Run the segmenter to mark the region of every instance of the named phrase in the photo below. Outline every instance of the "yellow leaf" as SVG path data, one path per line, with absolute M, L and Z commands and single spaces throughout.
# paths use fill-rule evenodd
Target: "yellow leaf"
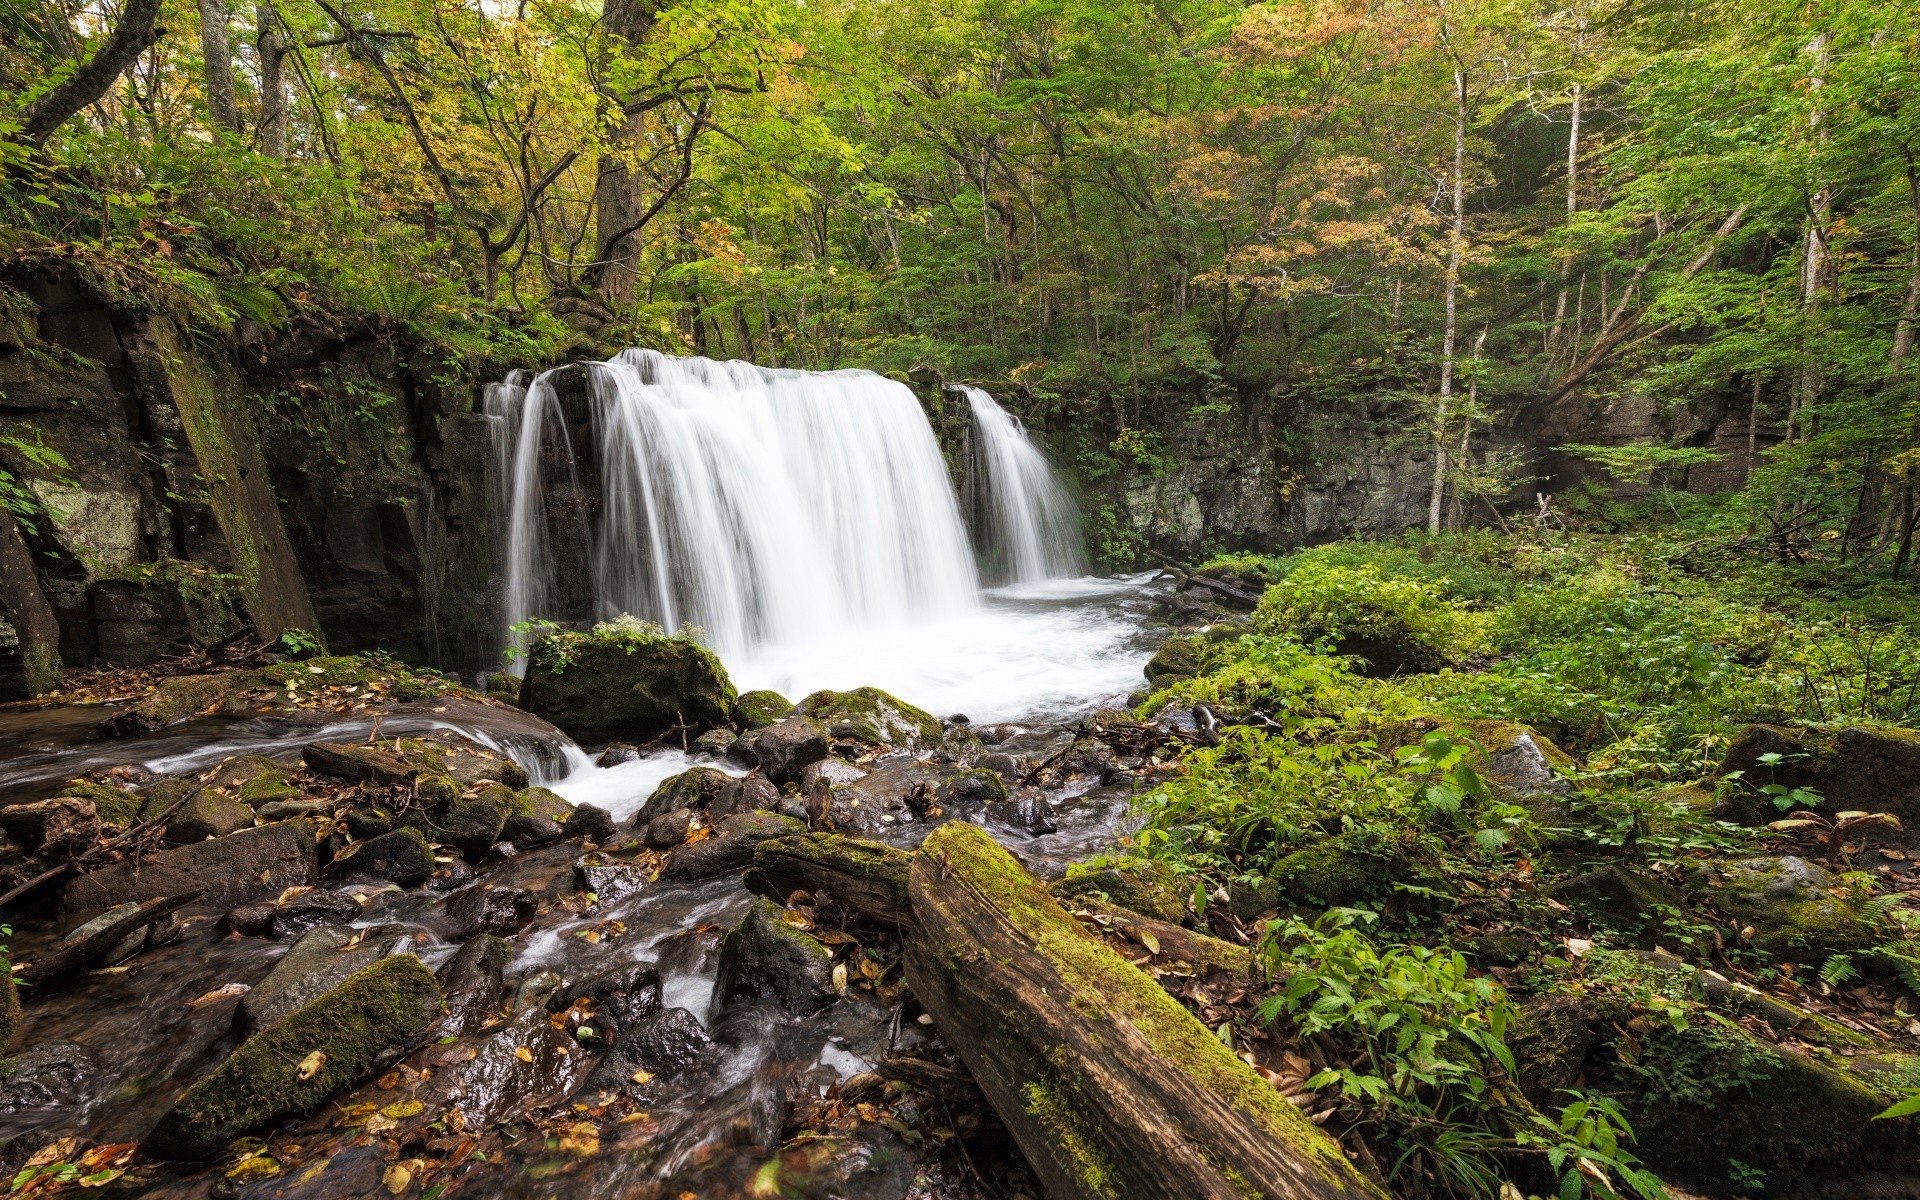
M 516 1047 L 515 1055 L 521 1062 L 530 1063 L 533 1061 L 533 1055 L 531 1050 L 525 1046 Z
M 405 1192 L 412 1179 L 412 1172 L 407 1165 L 396 1163 L 388 1168 L 383 1176 L 382 1182 L 389 1194 L 397 1196 Z
M 297 1078 L 304 1082 L 312 1079 L 320 1070 L 326 1062 L 326 1054 L 322 1051 L 316 1049 L 303 1058 L 297 1069 Z
M 1160 953 L 1160 944 L 1156 936 L 1144 930 L 1136 930 L 1136 936 L 1140 943 L 1151 953 L 1156 955 Z
M 389 1104 L 380 1110 L 381 1115 L 398 1120 L 417 1115 L 423 1111 L 425 1107 L 423 1103 L 417 1099 L 409 1098 Z
M 630 1077 L 632 1082 L 643 1085 L 650 1082 L 653 1077 L 649 1072 L 642 1070 L 634 1072 Z
M 847 990 L 848 971 L 845 963 L 836 963 L 832 971 L 832 982 L 836 992 L 843 993 Z

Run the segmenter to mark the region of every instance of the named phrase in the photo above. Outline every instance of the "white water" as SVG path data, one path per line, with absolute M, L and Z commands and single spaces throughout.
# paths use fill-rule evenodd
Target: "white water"
M 962 386 L 972 411 L 975 467 L 985 479 L 976 503 L 982 519 L 983 556 L 998 569 L 993 574 L 1018 584 L 1077 577 L 1086 573 L 1086 562 L 1079 533 L 1079 516 L 1076 506 L 1047 459 L 1019 421 L 984 390 Z

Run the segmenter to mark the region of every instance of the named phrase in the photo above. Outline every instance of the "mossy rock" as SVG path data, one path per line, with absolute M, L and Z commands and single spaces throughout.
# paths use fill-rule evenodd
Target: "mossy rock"
M 1072 864 L 1064 877 L 1051 885 L 1048 890 L 1056 897 L 1066 899 L 1092 895 L 1146 917 L 1174 924 L 1182 922 L 1187 915 L 1176 877 L 1164 863 L 1132 856 L 1117 856 L 1092 864 Z
M 1430 582 L 1385 574 L 1371 564 L 1351 567 L 1305 562 L 1267 589 L 1254 614 L 1255 631 L 1329 643 L 1337 654 L 1359 659 L 1359 673 L 1380 678 L 1437 671 L 1451 665 L 1472 642 L 1474 626 L 1463 605 L 1447 598 Z
M 936 790 L 936 801 L 943 806 L 980 805 L 1006 802 L 1011 794 L 1002 776 L 989 768 L 975 768 L 955 774 L 941 781 Z
M 857 742 L 872 747 L 888 746 L 916 750 L 931 748 L 940 742 L 942 734 L 941 722 L 928 713 L 872 686 L 844 692 L 825 690 L 814 693 L 803 700 L 798 707 L 800 713 L 820 724 L 832 739 Z
M 155 691 L 131 704 L 126 710 L 104 719 L 96 727 L 99 736 L 107 738 L 139 735 L 153 732 L 187 720 L 195 715 L 224 701 L 244 673 L 235 675 L 179 676 L 162 681 Z
M 681 810 L 706 811 L 721 789 L 731 782 L 733 777 L 715 768 L 695 767 L 663 780 L 633 816 L 632 828 L 643 829 L 656 818 Z
M 267 804 L 279 801 L 295 800 L 301 797 L 302 791 L 290 782 L 289 773 L 278 769 L 257 775 L 245 782 L 239 790 L 239 800 L 256 809 Z
M 176 845 L 187 845 L 227 835 L 252 826 L 255 820 L 254 810 L 239 799 L 209 787 L 200 789 L 177 811 L 166 827 L 165 836 L 167 841 Z
M 1410 840 L 1395 842 L 1371 833 L 1356 832 L 1337 835 L 1284 856 L 1267 871 L 1267 878 L 1282 902 L 1320 908 L 1351 905 L 1367 899 L 1388 899 L 1396 893 L 1393 885 L 1403 883 L 1424 887 L 1440 887 L 1445 881 Z
M 465 788 L 494 781 L 516 791 L 528 787 L 530 780 L 526 770 L 509 757 L 457 733 L 445 731 L 428 736 L 400 739 L 396 744 L 389 744 L 402 761 L 417 772 L 417 778 L 444 777 Z
M 1163 688 L 1181 680 L 1194 677 L 1204 672 L 1206 659 L 1206 644 L 1202 639 L 1190 637 L 1175 637 L 1162 644 L 1145 666 L 1144 672 L 1150 686 L 1155 689 Z
M 489 698 L 508 705 L 517 705 L 520 691 L 520 680 L 504 672 L 491 672 L 485 678 L 485 695 Z
M 740 694 L 734 706 L 734 721 L 745 729 L 760 729 L 781 720 L 793 711 L 794 705 L 783 696 L 771 690 L 759 689 Z
M 456 847 L 468 860 L 477 861 L 485 856 L 499 840 L 505 823 L 513 814 L 514 794 L 503 786 L 489 787 L 473 798 L 460 801 L 449 809 L 445 820 L 446 842 Z
M 521 706 L 578 738 L 619 738 L 646 742 L 683 723 L 701 729 L 728 723 L 738 697 L 717 655 L 689 639 L 633 633 L 562 633 L 539 639 L 529 652 L 527 672 L 520 689 Z
M 563 825 L 572 814 L 574 806 L 554 792 L 544 787 L 530 787 L 515 793 L 513 815 L 540 818 Z
M 1686 906 L 1682 894 L 1665 883 L 1617 865 L 1610 864 L 1552 885 L 1546 894 L 1569 907 L 1597 928 L 1624 935 L 1634 944 L 1649 948 L 1657 941 L 1667 920 Z
M 442 996 L 433 975 L 412 955 L 393 955 L 367 968 L 240 1046 L 221 1066 L 186 1090 L 142 1144 L 147 1153 L 166 1159 L 201 1161 L 218 1157 L 229 1143 L 288 1117 L 305 1116 L 417 1040 L 439 1014 Z M 316 1050 L 323 1056 L 307 1078 L 301 1078 L 303 1065 Z
M 112 786 L 82 781 L 72 781 L 59 792 L 59 796 L 84 798 L 93 801 L 96 814 L 103 825 L 114 826 L 124 829 L 139 821 L 144 805 L 143 797 Z
M 1818 963 L 1831 954 L 1860 950 L 1874 942 L 1874 931 L 1864 919 L 1864 900 L 1858 896 L 1834 894 L 1842 890 L 1838 876 L 1796 855 L 1764 856 L 1715 863 L 1695 869 L 1688 881 L 1691 894 L 1752 927 L 1754 948 L 1782 960 Z
M 464 797 L 465 789 L 459 782 L 446 775 L 427 775 L 417 779 L 415 785 L 415 796 L 424 810 L 435 817 L 442 817 Z
M 1819 730 L 1753 724 L 1742 729 L 1731 741 L 1717 770 L 1719 781 L 1717 816 L 1758 825 L 1782 815 L 1760 788 L 1770 784 L 1813 790 L 1822 800 L 1814 810 L 1829 818 L 1844 810 L 1888 811 L 1902 821 L 1898 834 L 1874 833 L 1875 839 L 1889 838 L 1906 846 L 1920 844 L 1920 730 L 1865 725 Z M 1781 755 L 1779 763 L 1770 765 L 1760 760 L 1771 753 Z
M 148 786 L 143 792 L 137 819 L 142 822 L 156 819 L 176 802 L 193 792 L 198 785 L 192 779 L 174 778 L 164 778 Z
M 1512 721 L 1423 716 L 1383 723 L 1374 733 L 1381 750 L 1392 751 L 1405 746 L 1420 746 L 1428 735 L 1437 732 L 1453 740 L 1469 742 L 1475 749 L 1469 760 L 1495 793 L 1508 800 L 1533 804 L 1538 809 L 1543 801 L 1569 794 L 1571 787 L 1561 774 L 1577 766 L 1574 759 L 1539 731 L 1527 725 Z
M 822 943 L 782 920 L 781 907 L 765 899 L 754 899 L 742 921 L 726 934 L 721 946 L 714 990 L 715 1001 L 724 1007 L 748 1003 L 768 1003 L 796 1016 L 806 1016 L 828 1006 L 837 998 L 832 979 L 833 956 Z
M 394 829 L 394 815 L 385 808 L 373 805 L 356 805 L 349 810 L 344 818 L 349 836 L 356 840 L 361 841 L 377 837 Z

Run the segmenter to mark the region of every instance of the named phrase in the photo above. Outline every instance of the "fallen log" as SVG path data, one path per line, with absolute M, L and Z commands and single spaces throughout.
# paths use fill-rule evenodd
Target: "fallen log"
M 749 890 L 783 905 L 795 890 L 827 895 L 867 918 L 899 930 L 912 925 L 907 890 L 909 854 L 886 846 L 821 832 L 773 838 L 759 844 L 743 881 Z
M 129 936 L 202 898 L 206 890 L 196 889 L 176 896 L 155 898 L 129 907 L 129 911 L 112 920 L 98 918 L 100 925 L 93 929 L 77 930 L 45 957 L 36 960 L 15 972 L 18 982 L 30 985 L 45 985 L 68 976 L 78 974 L 97 965 Z
M 905 976 L 913 994 L 961 1057 L 1055 1200 L 1320 1200 L 1384 1196 L 1347 1159 L 1337 1143 L 1258 1077 L 1172 997 L 1072 918 L 1008 853 L 977 827 L 954 821 L 935 831 L 912 858 L 908 882 L 915 927 L 906 947 Z
M 1166 922 L 1147 917 L 1117 905 L 1091 897 L 1076 897 L 1068 902 L 1077 914 L 1084 913 L 1109 934 L 1137 944 L 1154 956 L 1185 964 L 1202 976 L 1216 972 L 1237 979 L 1253 979 L 1259 967 L 1252 950 Z

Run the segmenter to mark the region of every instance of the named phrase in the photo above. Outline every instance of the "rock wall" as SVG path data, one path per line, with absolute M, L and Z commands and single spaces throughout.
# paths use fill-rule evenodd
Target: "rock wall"
M 116 308 L 71 275 L 24 272 L 0 277 L 0 465 L 12 482 L 0 554 L 0 696 L 26 696 L 56 685 L 51 665 L 140 664 L 228 637 L 249 626 L 266 637 L 303 629 L 340 651 L 385 649 L 413 660 L 475 668 L 492 652 L 487 419 L 472 412 L 473 381 L 434 356 L 406 357 L 404 346 L 375 330 L 334 330 L 299 323 L 271 336 L 244 321 L 222 335 L 190 332 L 176 314 Z

